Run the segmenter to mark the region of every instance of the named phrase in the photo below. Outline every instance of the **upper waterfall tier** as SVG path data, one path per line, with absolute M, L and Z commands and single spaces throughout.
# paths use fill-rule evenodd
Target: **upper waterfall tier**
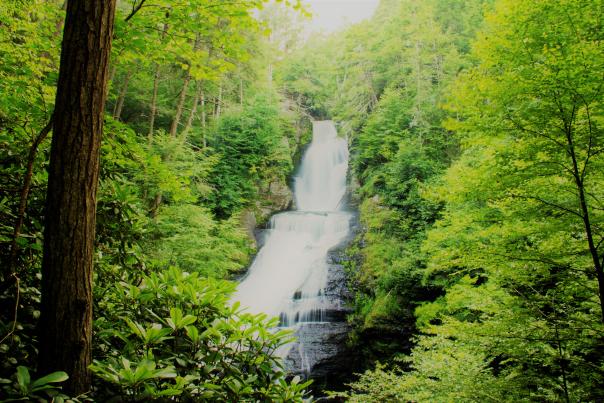
M 332 121 L 313 123 L 313 139 L 306 151 L 296 178 L 294 188 L 298 211 L 283 212 L 272 217 L 266 234 L 265 243 L 249 269 L 248 274 L 239 285 L 233 300 L 239 300 L 244 307 L 255 313 L 263 312 L 271 316 L 280 316 L 282 326 L 292 326 L 299 323 L 328 321 L 331 304 L 325 297 L 324 292 L 327 282 L 327 255 L 329 250 L 342 242 L 349 235 L 351 214 L 340 210 L 346 190 L 346 179 L 348 164 L 348 152 L 346 139 L 338 137 Z
M 314 122 L 314 132 L 313 139 L 302 161 L 299 173 L 294 182 L 294 191 L 297 209 L 303 211 L 337 211 L 346 191 L 346 178 L 348 166 L 348 149 L 346 139 L 338 137 L 334 124 L 330 121 Z

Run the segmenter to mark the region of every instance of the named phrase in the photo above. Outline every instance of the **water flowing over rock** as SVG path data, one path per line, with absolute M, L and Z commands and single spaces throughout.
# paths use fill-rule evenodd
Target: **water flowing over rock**
M 346 292 L 344 272 L 333 251 L 350 239 L 354 214 L 345 210 L 346 184 L 348 165 L 348 148 L 346 139 L 337 136 L 335 125 L 330 121 L 313 122 L 313 140 L 304 154 L 298 174 L 294 179 L 294 194 L 297 210 L 280 213 L 272 217 L 269 223 L 269 229 L 265 232 L 263 245 L 233 298 L 254 313 L 262 312 L 280 318 L 280 326 L 295 329 L 298 340 L 280 351 L 291 373 L 327 379 L 334 371 L 342 370 L 342 356 L 346 354 L 346 336 L 349 330 L 346 320 L 347 309 L 343 302 L 343 296 Z

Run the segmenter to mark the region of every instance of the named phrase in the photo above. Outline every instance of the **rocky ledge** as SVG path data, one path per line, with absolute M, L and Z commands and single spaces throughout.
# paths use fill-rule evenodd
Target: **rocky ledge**
M 351 311 L 349 304 L 352 296 L 347 286 L 347 277 L 343 266 L 347 258 L 345 251 L 357 233 L 358 225 L 358 219 L 355 214 L 351 221 L 351 229 L 349 237 L 343 242 L 328 253 L 327 261 L 328 265 L 328 281 L 324 294 L 327 298 L 330 306 L 324 313 L 325 322 L 303 323 L 296 330 L 297 341 L 289 352 L 285 359 L 286 368 L 290 374 L 313 379 L 315 383 L 314 389 L 328 389 L 336 387 L 352 377 L 351 371 L 355 367 L 356 355 L 348 345 L 348 335 L 351 329 L 347 321 L 347 316 Z

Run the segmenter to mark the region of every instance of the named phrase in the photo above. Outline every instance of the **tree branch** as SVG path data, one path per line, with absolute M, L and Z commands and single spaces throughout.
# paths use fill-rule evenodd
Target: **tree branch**
M 137 5 L 136 1 L 134 4 L 133 2 L 133 7 L 131 13 L 123 20 L 126 22 L 128 22 L 143 6 L 146 0 L 140 0 L 140 1 Z
M 21 189 L 19 207 L 16 221 L 14 227 L 10 250 L 11 250 L 8 271 L 9 269 L 8 276 L 13 275 L 16 262 L 18 247 L 17 241 L 21 233 L 22 226 L 23 226 L 28 197 L 31 187 L 31 183 L 33 172 L 33 168 L 37 152 L 39 146 L 49 133 L 51 131 L 53 123 L 53 118 L 52 116 L 46 125 L 33 140 L 28 156 L 27 163 L 26 172 L 23 180 L 23 184 Z
M 511 197 L 514 198 L 521 198 L 525 199 L 534 200 L 551 207 L 567 212 L 576 216 L 582 219 L 584 218 L 582 214 L 565 207 L 556 204 L 540 198 L 535 196 L 522 195 L 518 195 L 512 194 Z

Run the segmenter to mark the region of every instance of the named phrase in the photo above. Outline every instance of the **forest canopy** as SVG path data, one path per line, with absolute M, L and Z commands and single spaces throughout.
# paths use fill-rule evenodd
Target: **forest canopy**
M 349 269 L 355 296 L 352 339 L 369 369 L 341 395 L 353 401 L 595 401 L 603 399 L 603 262 L 602 203 L 603 89 L 602 2 L 551 1 L 403 0 L 382 1 L 374 17 L 322 42 L 311 42 L 282 67 L 287 91 L 312 110 L 332 116 L 351 139 L 352 172 L 356 181 L 363 231 L 349 252 L 353 257 Z
M 197 0 L 185 2 L 146 0 L 117 2 L 104 106 L 93 259 L 90 385 L 77 399 L 66 371 L 40 372 L 39 358 L 44 240 L 51 212 L 46 210 L 56 105 L 68 2 L 33 0 L 0 3 L 0 395 L 1 399 L 158 401 L 303 401 L 310 383 L 288 378 L 274 350 L 292 339 L 288 331 L 273 331 L 278 320 L 250 314 L 229 302 L 235 278 L 245 270 L 257 248 L 252 231 L 273 213 L 291 208 L 290 178 L 310 135 L 311 120 L 332 119 L 350 144 L 350 191 L 360 217 L 360 230 L 345 259 L 351 302 L 349 343 L 358 356 L 349 384 L 329 395 L 348 401 L 539 401 L 596 402 L 604 400 L 604 108 L 603 0 L 381 0 L 373 17 L 329 35 L 302 33 L 299 2 Z

